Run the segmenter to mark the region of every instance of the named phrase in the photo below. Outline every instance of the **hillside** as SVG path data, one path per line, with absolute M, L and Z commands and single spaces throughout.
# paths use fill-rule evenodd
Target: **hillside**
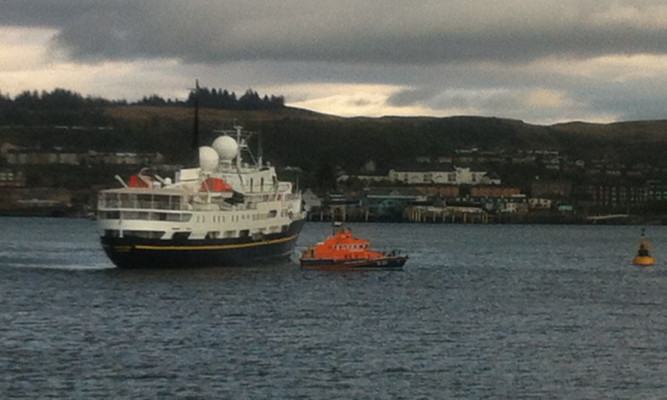
M 303 170 L 302 183 L 316 184 L 324 177 L 340 172 L 355 173 L 372 160 L 381 174 L 391 168 L 413 166 L 417 158 L 429 157 L 433 160 L 454 155 L 456 150 L 476 148 L 481 152 L 488 152 L 508 158 L 522 150 L 555 150 L 570 160 L 610 160 L 619 165 L 651 164 L 653 170 L 667 169 L 663 159 L 667 148 L 667 121 L 644 121 L 598 124 L 575 122 L 546 126 L 527 124 L 521 121 L 491 117 L 459 116 L 442 118 L 422 117 L 343 118 L 290 107 L 280 109 L 251 111 L 200 109 L 200 144 L 208 144 L 218 135 L 214 130 L 231 128 L 237 122 L 247 130 L 260 132 L 264 157 L 280 169 L 290 166 Z M 65 114 L 75 122 L 59 121 L 54 112 L 41 119 L 28 117 L 36 114 L 22 113 L 20 123 L 0 127 L 0 143 L 7 142 L 24 147 L 63 148 L 77 152 L 97 151 L 114 152 L 161 152 L 169 164 L 190 164 L 196 159 L 196 150 L 191 148 L 194 112 L 192 108 L 172 106 L 109 105 Z M 541 172 L 522 167 L 496 163 L 482 166 L 499 174 L 505 183 L 527 186 L 528 179 Z M 254 150 L 259 147 L 259 136 L 254 136 L 250 144 Z
M 436 142 L 445 141 L 452 145 L 473 145 L 488 149 L 502 147 L 566 150 L 570 148 L 578 148 L 580 143 L 667 143 L 667 120 L 622 122 L 606 124 L 574 122 L 546 126 L 532 125 L 516 120 L 491 117 L 461 116 L 439 118 L 433 117 L 389 117 L 373 118 L 363 117 L 345 118 L 294 108 L 286 107 L 281 110 L 249 111 L 235 111 L 211 109 L 200 109 L 200 120 L 204 125 L 229 127 L 235 121 L 254 129 L 270 134 L 275 128 L 295 122 L 303 122 L 313 129 L 311 134 L 325 141 L 330 134 L 341 135 L 332 139 L 338 140 L 342 138 L 359 140 L 366 135 L 376 136 L 380 143 L 397 135 L 410 137 L 432 151 L 431 139 Z M 105 113 L 113 119 L 125 121 L 140 122 L 159 120 L 169 120 L 179 122 L 186 126 L 192 123 L 193 109 L 177 107 L 123 106 L 106 108 Z M 436 149 L 441 149 L 446 143 L 436 144 Z M 288 131 L 280 134 L 289 136 Z
M 622 122 L 606 124 L 596 124 L 580 122 L 575 122 L 553 125 L 552 127 L 556 132 L 573 134 L 582 137 L 594 138 L 604 140 L 620 140 L 624 142 L 641 143 L 667 142 L 667 120 L 660 120 L 658 121 L 644 121 Z
M 204 143 L 214 129 L 229 128 L 235 123 L 241 123 L 247 129 L 261 132 L 266 145 L 264 149 L 282 158 L 291 159 L 320 155 L 331 162 L 344 162 L 350 157 L 364 161 L 370 157 L 394 162 L 423 155 L 440 156 L 449 153 L 458 147 L 475 146 L 485 149 L 515 148 L 563 149 L 568 146 L 557 131 L 549 127 L 526 124 L 520 121 L 496 118 L 459 116 L 446 118 L 422 117 L 343 118 L 294 108 L 286 108 L 282 110 L 258 111 L 236 111 L 205 109 L 200 110 L 200 133 Z M 145 125 L 161 126 L 168 121 L 187 135 L 192 129 L 193 110 L 181 107 L 161 107 L 127 106 L 106 108 L 106 114 L 122 125 Z M 294 154 L 308 148 L 308 154 Z M 141 135 L 152 135 L 146 129 Z
M 269 121 L 286 118 L 319 119 L 335 118 L 305 110 L 295 108 L 285 107 L 284 109 L 278 110 L 261 110 L 255 111 L 229 110 L 202 108 L 199 112 L 200 122 L 221 123 L 235 120 L 249 122 Z M 192 108 L 172 106 L 115 106 L 104 108 L 105 113 L 115 119 L 134 121 L 147 121 L 155 118 L 162 119 L 167 119 L 179 121 L 192 121 L 194 113 Z
M 241 123 L 247 129 L 261 132 L 264 159 L 280 167 L 296 166 L 305 172 L 300 178 L 305 185 L 318 185 L 320 181 L 342 171 L 355 174 L 369 161 L 373 161 L 379 173 L 386 173 L 390 168 L 414 167 L 416 158 L 428 157 L 433 160 L 454 155 L 456 150 L 474 148 L 508 157 L 522 150 L 556 150 L 570 160 L 584 160 L 589 165 L 596 160 L 604 160 L 627 168 L 639 164 L 649 164 L 654 171 L 665 167 L 664 155 L 667 150 L 667 121 L 642 121 L 607 124 L 573 123 L 544 126 L 527 124 L 521 121 L 489 117 L 460 116 L 443 118 L 421 117 L 344 118 L 291 108 L 281 110 L 263 111 L 243 111 L 201 110 L 201 144 L 210 143 L 215 136 L 214 129 L 231 128 L 235 121 Z M 147 126 L 142 133 L 143 137 L 153 136 L 156 144 L 171 158 L 181 160 L 192 130 L 192 109 L 135 107 L 109 108 L 108 113 L 124 124 Z M 547 178 L 583 180 L 583 175 L 565 175 L 523 166 L 485 162 L 480 167 L 497 172 L 504 182 L 527 190 L 530 180 L 537 175 Z M 174 129 L 179 131 L 155 137 L 156 132 Z

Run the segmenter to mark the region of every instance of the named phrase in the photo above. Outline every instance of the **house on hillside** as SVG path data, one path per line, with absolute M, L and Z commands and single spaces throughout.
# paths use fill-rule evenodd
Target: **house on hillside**
M 55 164 L 78 165 L 78 155 L 76 152 L 66 151 L 61 148 L 46 149 L 32 148 L 23 148 L 15 146 L 16 147 L 9 148 L 3 151 L 3 157 L 9 165 L 36 165 Z
M 118 152 L 113 153 L 109 152 L 103 152 L 89 151 L 80 157 L 81 164 L 95 164 L 128 165 L 156 165 L 164 162 L 164 157 L 160 152 L 148 153 Z
M 5 168 L 0 168 L 0 188 L 11 188 L 24 187 L 26 183 L 25 176 L 22 171 L 14 171 L 13 169 Z
M 456 167 L 450 164 L 446 164 L 437 169 L 428 166 L 424 168 L 416 168 L 401 170 L 391 169 L 388 174 L 388 178 L 391 182 L 409 184 L 438 184 L 461 185 L 498 185 L 501 183 L 499 178 L 490 175 L 487 171 L 477 170 L 473 170 L 468 167 Z
M 16 146 L 5 142 L 0 148 L 0 154 L 5 161 L 10 165 L 49 165 L 53 164 L 68 165 L 85 165 L 102 164 L 125 165 L 155 165 L 164 162 L 164 157 L 159 152 L 149 153 L 109 152 L 102 152 L 90 151 L 83 153 L 65 149 L 61 147 L 55 147 L 46 149 L 38 148 L 31 148 Z
M 564 180 L 534 180 L 531 184 L 531 196 L 538 198 L 563 199 L 569 199 L 572 194 L 572 182 Z
M 428 196 L 413 188 L 400 187 L 402 188 L 378 188 L 367 191 L 362 204 L 363 207 L 374 220 L 401 220 L 404 216 L 404 211 L 408 206 L 427 203 L 428 201 Z

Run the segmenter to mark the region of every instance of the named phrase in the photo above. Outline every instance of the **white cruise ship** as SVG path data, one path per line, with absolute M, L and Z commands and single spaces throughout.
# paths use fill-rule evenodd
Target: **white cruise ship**
M 234 131 L 225 131 L 209 146 L 199 147 L 200 167 L 180 170 L 173 179 L 140 173 L 131 177 L 127 183 L 117 176 L 123 187 L 100 191 L 98 199 L 98 218 L 103 248 L 115 265 L 121 268 L 152 268 L 253 265 L 289 258 L 305 220 L 305 212 L 300 193 L 295 193 L 290 182 L 278 181 L 274 166 L 263 165 L 261 157 L 255 162 L 247 146 L 248 137 L 238 125 Z M 250 160 L 242 160 L 243 153 L 250 155 Z

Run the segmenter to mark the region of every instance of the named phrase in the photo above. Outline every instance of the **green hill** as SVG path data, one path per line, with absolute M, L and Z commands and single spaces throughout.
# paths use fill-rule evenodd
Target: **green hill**
M 452 153 L 455 149 L 474 146 L 484 150 L 548 149 L 569 152 L 581 157 L 596 156 L 600 149 L 623 148 L 627 145 L 667 143 L 667 121 L 644 121 L 607 124 L 571 123 L 548 126 L 531 125 L 521 121 L 497 118 L 462 116 L 441 118 L 419 117 L 344 118 L 291 108 L 281 110 L 259 111 L 235 111 L 204 109 L 200 111 L 202 143 L 213 137 L 212 129 L 229 128 L 237 121 L 250 130 L 261 131 L 265 151 L 280 163 L 308 163 L 325 160 L 329 162 L 355 165 L 371 159 L 387 164 L 411 160 L 419 156 L 439 157 Z M 191 131 L 193 113 L 191 109 L 180 107 L 161 107 L 127 106 L 106 108 L 106 113 L 120 125 L 126 125 L 142 130 L 141 135 L 150 136 L 155 133 L 150 130 L 164 130 L 166 123 L 170 125 L 169 141 L 187 137 Z M 158 146 L 168 145 L 158 141 L 153 143 Z
M 592 160 L 606 158 L 628 166 L 638 163 L 650 163 L 659 168 L 664 164 L 663 156 L 667 147 L 667 121 L 644 121 L 597 124 L 574 122 L 549 126 L 532 125 L 516 120 L 488 117 L 461 116 L 441 118 L 417 117 L 343 118 L 290 107 L 254 111 L 207 109 L 200 109 L 200 144 L 211 143 L 217 134 L 213 130 L 224 128 L 229 129 L 238 122 L 248 130 L 260 132 L 265 159 L 280 167 L 295 166 L 305 171 L 304 179 L 312 183 L 317 181 L 317 175 L 324 169 L 335 169 L 353 173 L 372 159 L 380 170 L 411 164 L 419 157 L 440 158 L 454 155 L 457 149 L 476 148 L 482 151 L 509 156 L 520 150 L 555 150 L 571 159 Z M 21 116 L 20 122 L 6 123 L 0 130 L 0 141 L 23 146 L 64 147 L 78 151 L 108 151 L 161 152 L 169 163 L 192 163 L 195 151 L 191 149 L 194 113 L 192 108 L 173 106 L 104 105 L 83 109 L 73 122 L 57 120 L 57 112 L 51 111 L 45 119 L 34 111 L 16 114 Z M 505 182 L 521 181 L 535 175 L 534 170 L 489 166 L 498 171 Z M 250 146 L 258 148 L 256 135 Z M 66 116 L 72 118 L 70 111 Z

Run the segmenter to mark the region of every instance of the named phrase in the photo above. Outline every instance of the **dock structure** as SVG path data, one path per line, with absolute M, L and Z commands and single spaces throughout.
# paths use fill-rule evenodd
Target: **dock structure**
M 475 207 L 447 206 L 412 206 L 406 208 L 406 218 L 411 222 L 452 223 L 489 223 L 489 214 L 481 208 Z
M 600 222 L 617 221 L 622 220 L 626 220 L 630 217 L 629 216 L 628 214 L 610 214 L 606 215 L 590 216 L 586 217 L 586 221 L 594 224 Z

